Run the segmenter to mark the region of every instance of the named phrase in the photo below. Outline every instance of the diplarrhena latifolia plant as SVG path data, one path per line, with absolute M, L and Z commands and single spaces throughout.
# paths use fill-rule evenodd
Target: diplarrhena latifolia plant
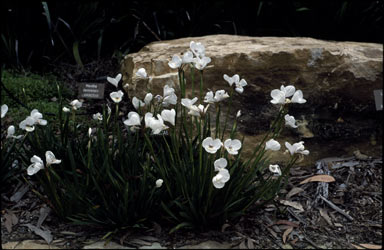
M 172 232 L 181 228 L 195 228 L 206 229 L 211 227 L 218 228 L 228 220 L 233 220 L 244 214 L 251 205 L 258 204 L 262 205 L 275 198 L 287 177 L 289 170 L 298 158 L 309 153 L 305 148 L 302 141 L 292 144 L 285 142 L 285 146 L 291 155 L 289 163 L 283 168 L 273 162 L 268 156 L 267 150 L 280 150 L 281 146 L 277 139 L 284 126 L 297 127 L 293 116 L 288 115 L 288 109 L 290 105 L 305 103 L 302 92 L 291 85 L 271 90 L 271 103 L 280 107 L 268 132 L 253 151 L 252 156 L 246 159 L 242 159 L 243 138 L 238 138 L 237 123 L 242 111 L 232 110 L 232 99 L 246 91 L 247 81 L 236 74 L 231 77 L 226 74 L 223 75 L 223 83 L 230 86 L 228 93 L 225 88 L 204 92 L 204 69 L 212 60 L 206 56 L 205 46 L 192 40 L 190 50 L 181 55 L 174 55 L 169 63 L 170 67 L 178 70 L 180 92 L 177 97 L 174 87 L 165 85 L 162 96 L 158 95 L 153 98 L 153 93 L 147 93 L 143 101 L 136 97 L 131 99 L 138 112 L 130 112 L 125 123 L 133 131 L 146 131 L 150 128 L 152 136 L 144 133 L 145 139 L 151 152 L 153 164 L 157 171 L 157 176 L 161 181 L 161 205 L 163 218 L 174 224 Z M 190 99 L 186 95 L 186 81 L 184 76 L 191 72 L 191 83 L 192 95 Z M 144 68 L 140 68 L 136 74 L 138 77 L 149 78 Z M 236 118 L 232 124 L 228 124 L 228 118 L 231 112 L 236 112 Z M 214 109 L 216 115 L 212 119 L 208 109 Z M 198 83 L 195 90 L 195 72 L 197 72 Z
M 122 76 L 108 77 L 107 81 L 117 89 L 110 93 L 102 110 L 92 115 L 87 123 L 77 114 L 83 110 L 83 102 L 77 99 L 64 103 L 59 90 L 60 104 L 57 123 L 48 123 L 37 109 L 18 125 L 25 133 L 22 149 L 23 155 L 22 160 L 28 174 L 25 179 L 34 187 L 34 191 L 52 207 L 57 214 L 78 224 L 96 224 L 112 230 L 147 225 L 153 221 L 171 223 L 173 232 L 182 228 L 202 229 L 217 228 L 244 215 L 251 206 L 262 205 L 274 199 L 285 182 L 290 169 L 298 158 L 308 154 L 303 141 L 283 143 L 291 157 L 288 163 L 281 167 L 270 156 L 269 151 L 282 150 L 278 137 L 285 126 L 297 127 L 295 118 L 288 114 L 289 106 L 305 103 L 302 92 L 289 85 L 271 91 L 271 105 L 278 105 L 278 110 L 268 132 L 249 157 L 243 157 L 244 139 L 238 133 L 237 125 L 242 112 L 232 106 L 233 99 L 247 91 L 247 82 L 238 75 L 223 75 L 223 88 L 208 90 L 204 87 L 204 71 L 211 61 L 201 43 L 191 41 L 190 50 L 181 55 L 174 55 L 168 65 L 178 71 L 179 86 L 164 85 L 162 93 L 146 93 L 143 97 L 129 96 L 135 109 L 122 116 L 119 110 L 125 92 L 118 90 Z M 151 80 L 143 67 L 136 72 L 136 77 Z M 191 74 L 191 83 L 186 84 L 186 74 Z M 46 155 L 46 164 L 39 156 Z M 233 122 L 228 121 L 230 116 L 236 117 Z M 115 105 L 113 112 L 109 105 Z M 11 128 L 9 134 L 14 135 Z
M 143 136 L 128 129 L 121 120 L 119 116 L 119 106 L 124 94 L 122 91 L 116 91 L 109 94 L 110 103 L 115 106 L 114 113 L 108 104 L 104 105 L 103 110 L 92 115 L 91 121 L 87 121 L 88 127 L 84 125 L 84 119 L 78 115 L 84 107 L 83 101 L 76 99 L 65 104 L 60 98 L 60 110 L 57 125 L 47 124 L 40 113 L 36 116 L 36 111 L 20 123 L 20 127 L 24 127 L 28 133 L 25 149 L 26 154 L 32 156 L 31 160 L 32 164 L 27 169 L 28 176 L 27 181 L 31 179 L 37 180 L 38 184 L 34 186 L 34 191 L 51 206 L 58 215 L 77 224 L 95 224 L 111 230 L 134 226 L 142 226 L 147 221 L 155 216 L 152 211 L 154 206 L 159 206 L 157 199 L 159 190 L 157 180 L 153 169 L 148 146 L 146 144 Z M 38 156 L 47 151 L 54 152 L 60 160 L 60 164 L 46 166 Z M 107 78 L 116 88 L 120 78 Z M 35 129 L 36 124 L 44 125 L 44 128 Z M 43 174 L 39 169 L 44 169 Z M 28 158 L 24 164 L 28 164 Z M 47 158 L 47 163 L 51 162 Z

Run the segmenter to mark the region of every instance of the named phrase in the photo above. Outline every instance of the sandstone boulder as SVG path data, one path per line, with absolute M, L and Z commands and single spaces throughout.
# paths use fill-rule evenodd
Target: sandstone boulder
M 300 126 L 297 130 L 285 130 L 282 136 L 292 143 L 303 139 L 307 148 L 314 153 L 307 159 L 312 160 L 344 154 L 351 155 L 356 148 L 363 152 L 374 154 L 381 152 L 382 112 L 375 109 L 373 90 L 382 89 L 383 77 L 383 46 L 379 44 L 352 42 L 337 42 L 298 37 L 293 38 L 283 37 L 256 37 L 225 35 L 213 35 L 201 37 L 191 37 L 167 41 L 154 42 L 142 48 L 139 52 L 126 55 L 121 64 L 124 84 L 129 84 L 127 90 L 130 97 L 136 96 L 142 98 L 149 89 L 155 94 L 162 94 L 163 85 L 178 87 L 177 70 L 169 68 L 168 63 L 174 54 L 180 55 L 188 50 L 190 41 L 200 42 L 206 47 L 206 54 L 213 60 L 204 71 L 204 93 L 208 90 L 231 89 L 223 78 L 223 74 L 231 75 L 238 74 L 249 83 L 242 95 L 235 93 L 232 118 L 240 108 L 242 112 L 240 131 L 245 136 L 251 150 L 257 143 L 268 128 L 276 112 L 276 106 L 270 103 L 270 91 L 283 85 L 292 84 L 303 91 L 307 103 L 300 105 L 293 105 L 289 113 L 297 119 Z M 140 67 L 146 68 L 151 81 L 139 79 L 135 74 Z M 282 160 L 288 158 L 280 152 L 278 156 Z M 187 88 L 191 86 L 191 78 L 187 78 Z M 199 75 L 196 71 L 195 78 Z

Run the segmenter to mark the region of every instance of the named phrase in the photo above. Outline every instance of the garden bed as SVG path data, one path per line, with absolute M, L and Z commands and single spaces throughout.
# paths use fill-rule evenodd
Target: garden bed
M 333 249 L 342 248 L 349 249 L 364 246 L 370 248 L 379 247 L 382 243 L 382 159 L 375 157 L 360 159 L 352 157 L 328 158 L 317 162 L 317 166 L 309 166 L 305 168 L 293 168 L 286 188 L 282 191 L 282 195 L 273 203 L 260 210 L 252 209 L 236 223 L 224 224 L 221 231 L 213 231 L 203 232 L 179 230 L 173 234 L 168 234 L 170 228 L 165 225 L 154 223 L 152 228 L 142 229 L 129 229 L 117 233 L 110 237 L 111 241 L 129 247 L 141 247 L 151 245 L 155 241 L 168 248 L 179 248 L 183 246 L 207 247 L 198 243 L 213 241 L 235 248 L 329 248 Z M 81 248 L 96 241 L 100 241 L 108 232 L 94 227 L 74 226 L 58 220 L 53 213 L 49 213 L 45 216 L 46 206 L 29 190 L 25 192 L 25 184 L 20 183 L 12 186 L 7 193 L 2 194 L 2 212 L 1 221 L 2 244 L 18 241 L 32 240 L 42 240 L 42 237 L 38 235 L 26 225 L 41 225 L 40 229 L 51 233 L 52 244 L 62 248 Z M 315 174 L 318 170 L 327 171 L 336 179 L 327 186 L 325 182 L 311 182 L 299 184 L 304 180 Z

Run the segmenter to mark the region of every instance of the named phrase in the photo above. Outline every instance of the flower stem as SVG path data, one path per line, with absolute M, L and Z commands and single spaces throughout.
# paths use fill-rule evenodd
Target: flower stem
M 202 100 L 203 88 L 203 70 L 201 70 L 200 73 L 200 91 L 199 98 L 200 104 L 202 104 Z
M 229 104 L 225 120 L 224 128 L 223 128 L 221 140 L 223 140 L 227 125 L 228 119 L 232 104 L 232 100 L 233 90 L 234 92 L 233 88 L 231 88 L 230 97 Z

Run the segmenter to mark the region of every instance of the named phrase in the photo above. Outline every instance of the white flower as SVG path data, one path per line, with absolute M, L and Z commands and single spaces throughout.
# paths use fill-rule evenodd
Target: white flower
M 210 137 L 208 137 L 203 140 L 202 145 L 208 153 L 214 154 L 221 148 L 223 144 L 220 140 L 221 139 L 214 139 Z
M 92 128 L 90 127 L 89 126 L 88 132 L 88 136 L 91 137 L 92 132 Z
M 192 99 L 186 98 L 182 98 L 181 100 L 181 104 L 187 108 L 190 109 L 191 106 L 195 104 L 198 99 L 199 98 L 195 97 Z
M 295 88 L 292 84 L 286 87 L 282 84 L 279 91 L 279 89 L 275 89 L 271 91 L 271 97 L 273 98 L 270 103 L 277 104 L 296 103 L 305 103 L 306 101 L 307 100 L 303 99 L 303 94 L 301 90 L 295 90 Z M 291 97 L 292 96 L 291 100 L 287 97 Z
M 270 94 L 273 99 L 270 102 L 274 104 L 285 104 L 286 101 L 285 94 L 283 91 L 276 89 L 275 89 L 271 91 L 271 94 Z
M 122 77 L 122 75 L 120 72 L 115 78 L 107 77 L 107 81 L 113 85 L 117 88 L 118 86 L 118 84 Z
M 171 105 L 175 105 L 177 102 L 177 97 L 175 93 L 173 93 L 169 95 L 164 97 L 163 100 L 162 105 L 165 107 L 169 106 L 171 103 Z
M 5 116 L 8 111 L 8 106 L 5 104 L 4 103 L 1 107 L 1 118 L 5 117 Z
M 299 141 L 301 142 L 295 143 L 293 145 L 289 144 L 291 143 L 285 142 L 286 149 L 287 148 L 291 155 L 293 155 L 295 153 L 299 153 L 304 155 L 308 155 L 309 153 L 309 152 L 307 149 L 306 151 L 303 144 L 305 143 L 303 141 Z
M 124 94 L 120 89 L 119 91 L 110 93 L 110 96 L 112 100 L 116 103 L 122 102 L 121 101 Z
M 195 68 L 199 70 L 203 70 L 207 65 L 207 64 L 211 62 L 211 58 L 209 57 L 205 57 L 205 56 L 201 58 L 199 57 L 193 58 L 193 63 Z
M 71 105 L 73 110 L 76 110 L 82 107 L 82 102 L 81 102 L 77 99 L 73 100 L 71 103 L 70 101 L 70 105 Z
M 226 80 L 231 87 L 233 84 L 234 83 L 239 82 L 240 78 L 238 74 L 236 74 L 231 77 L 230 77 L 226 74 L 223 75 L 224 80 Z
M 204 57 L 205 53 L 205 49 L 204 45 L 203 45 L 199 42 L 195 43 L 197 42 L 191 41 L 190 44 L 190 48 L 193 53 L 196 57 Z
M 141 124 L 141 119 L 138 113 L 137 113 L 133 111 L 132 111 L 128 113 L 128 119 L 124 121 L 124 124 L 128 126 L 140 126 Z
M 269 170 L 273 173 L 279 176 L 283 175 L 282 174 L 281 170 L 279 166 L 280 165 L 275 164 L 277 165 L 269 165 Z
M 166 84 L 163 88 L 163 95 L 164 97 L 170 95 L 175 92 L 175 89 L 171 87 L 170 87 L 167 85 Z
M 237 115 L 236 113 L 236 118 L 239 118 L 241 115 L 241 110 L 238 110 Z
M 303 94 L 301 90 L 297 90 L 294 94 L 292 98 L 291 97 L 291 102 L 293 103 L 297 103 L 301 104 L 306 103 L 306 101 L 303 97 Z
M 164 124 L 164 120 L 162 118 L 160 114 L 157 114 L 157 118 L 159 119 L 154 118 L 152 113 L 148 112 L 145 116 L 145 126 L 151 128 L 153 133 L 154 134 L 158 134 L 163 130 L 167 129 L 169 127 Z
M 26 119 L 21 122 L 20 121 L 19 128 L 20 128 L 27 131 L 27 132 L 31 132 L 34 131 L 35 127 L 34 128 L 35 122 L 35 121 L 32 117 L 28 116 Z
M 247 84 L 247 82 L 243 79 L 240 80 L 240 78 L 238 74 L 236 74 L 231 77 L 227 76 L 229 75 L 224 74 L 223 76 L 224 78 L 229 84 L 231 87 L 234 83 L 235 85 L 235 91 L 236 91 L 241 94 L 244 91 L 243 86 L 244 88 Z
M 152 117 L 153 119 L 153 114 L 149 112 L 147 112 L 144 117 L 145 125 L 146 128 L 148 128 L 150 124 Z
M 237 84 L 236 85 L 235 91 L 239 93 L 239 94 L 243 93 L 244 90 L 243 87 L 247 86 L 247 82 L 243 79 Z
M 19 139 L 23 137 L 23 135 L 16 136 L 14 135 L 15 133 L 15 128 L 12 124 L 11 126 L 9 126 L 7 130 L 7 134 L 6 138 L 12 138 Z
M 230 175 L 228 170 L 224 168 L 224 169 L 219 170 L 219 173 L 214 176 L 212 180 L 212 182 L 215 188 L 219 189 L 223 188 L 226 182 L 230 179 Z
M 135 97 L 133 97 L 132 102 L 133 105 L 136 110 L 137 110 L 141 107 L 144 107 L 145 105 L 145 103 L 139 99 Z
M 70 109 L 66 107 L 64 107 L 63 106 L 62 111 L 68 113 L 66 112 L 70 112 Z
M 12 124 L 11 126 L 9 126 L 7 130 L 7 134 L 6 138 L 13 137 L 15 133 L 15 128 Z
M 227 160 L 224 158 L 220 158 L 216 160 L 215 161 L 214 163 L 215 171 L 220 171 L 220 170 L 225 168 L 227 165 Z
M 32 164 L 27 168 L 27 174 L 29 175 L 33 175 L 35 174 L 42 169 L 44 169 L 44 164 L 41 158 L 35 155 L 31 158 L 31 160 Z M 56 159 L 55 155 L 50 151 L 46 151 L 45 155 L 46 157 L 46 165 L 47 167 L 51 165 L 52 164 L 57 164 L 61 163 L 61 160 Z
M 285 87 L 284 85 L 281 85 L 280 90 L 284 93 L 285 97 L 286 98 L 291 97 L 295 92 L 295 87 L 293 85 L 289 85 Z
M 284 117 L 285 119 L 285 125 L 288 126 L 293 127 L 291 128 L 295 128 L 299 127 L 295 124 L 296 121 L 294 117 L 289 115 L 290 114 L 286 114 Z
M 31 112 L 30 116 L 35 120 L 35 124 L 38 124 L 43 126 L 47 125 L 47 121 L 41 118 L 44 116 L 36 109 L 33 109 Z
M 162 117 L 164 121 L 166 121 L 170 123 L 174 126 L 175 126 L 175 117 L 176 113 L 174 109 L 169 110 L 164 109 L 161 113 L 161 117 Z
M 193 105 L 192 105 L 188 107 L 189 111 L 188 114 L 193 116 L 200 117 L 206 113 L 209 107 L 209 103 L 205 108 L 202 104 L 197 105 L 199 106 Z
M 27 168 L 27 174 L 29 175 L 33 175 L 37 173 L 39 171 L 44 168 L 44 164 L 40 157 L 39 157 L 35 155 L 29 160 L 33 163 Z
M 177 103 L 177 97 L 175 93 L 173 92 L 175 92 L 174 88 L 170 87 L 167 85 L 165 85 L 163 89 L 163 101 L 162 105 L 165 107 L 166 107 L 171 104 L 174 105 Z
M 191 63 L 193 60 L 193 53 L 189 51 L 188 51 L 184 53 L 182 57 L 182 63 L 185 64 Z
M 215 94 L 214 98 L 215 102 L 219 102 L 229 97 L 228 93 L 226 92 L 224 91 L 226 90 L 217 90 L 215 93 Z
M 153 98 L 153 97 L 152 93 L 147 93 L 144 99 L 144 103 L 148 106 L 149 106 Z
M 160 188 L 162 186 L 163 182 L 163 180 L 162 179 L 158 179 L 158 181 L 157 179 L 155 183 L 157 188 Z
M 278 141 L 274 140 L 275 139 L 271 139 L 266 142 L 265 150 L 269 150 L 276 151 L 280 150 L 281 146 Z
M 147 73 L 145 69 L 143 68 L 139 68 L 137 72 L 136 71 L 136 76 L 143 78 L 147 78 Z
M 213 91 L 208 91 L 210 92 L 207 92 L 204 98 L 204 102 L 210 103 L 214 103 L 215 101 Z
M 102 121 L 103 119 L 103 118 L 102 114 L 98 112 L 99 113 L 93 114 L 93 119 L 96 120 Z
M 52 164 L 57 164 L 61 163 L 61 160 L 56 159 L 55 155 L 50 151 L 46 151 L 45 155 L 46 157 L 46 165 L 47 167 L 51 165 Z
M 240 149 L 242 145 L 240 140 L 236 139 L 232 140 L 233 139 L 227 139 L 224 143 L 224 147 L 225 147 L 229 154 L 233 155 L 237 155 L 238 154 L 238 150 Z
M 174 69 L 179 68 L 182 64 L 182 59 L 177 55 L 173 55 L 172 60 L 169 62 L 168 63 L 169 66 Z

